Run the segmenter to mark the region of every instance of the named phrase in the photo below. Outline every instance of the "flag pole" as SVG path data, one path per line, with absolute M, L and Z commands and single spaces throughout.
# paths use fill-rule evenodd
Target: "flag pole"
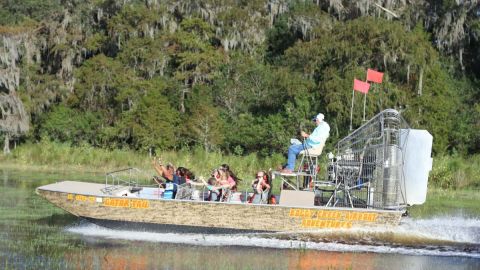
M 363 119 L 364 123 L 366 121 L 365 117 L 366 105 L 366 99 L 367 93 L 365 93 L 364 96 L 364 102 L 363 106 L 364 104 L 363 111 Z
M 350 121 L 350 131 L 352 131 L 352 124 L 353 112 L 354 98 L 354 94 L 355 90 L 353 88 L 352 90 L 352 101 L 351 106 Z
M 384 92 L 382 88 L 380 91 L 380 103 L 382 107 L 381 106 L 381 110 L 383 110 L 383 105 L 384 95 L 383 91 Z
M 366 97 L 368 92 L 366 93 L 364 93 L 364 102 L 363 107 L 364 105 L 363 110 L 363 122 L 367 121 L 365 119 L 366 103 Z M 368 82 L 368 70 L 367 73 L 366 80 L 364 81 Z

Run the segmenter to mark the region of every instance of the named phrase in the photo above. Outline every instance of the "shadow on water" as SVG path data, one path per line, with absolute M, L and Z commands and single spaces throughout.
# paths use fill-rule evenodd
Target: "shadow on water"
M 34 221 L 38 224 L 43 225 L 61 227 L 70 226 L 73 224 L 80 224 L 80 221 L 81 222 L 79 218 L 71 214 L 67 213 L 54 213 L 54 214 L 40 218 Z

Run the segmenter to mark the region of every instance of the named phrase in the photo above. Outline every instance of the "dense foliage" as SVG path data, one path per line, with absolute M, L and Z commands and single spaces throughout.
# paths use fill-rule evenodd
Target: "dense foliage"
M 309 120 L 315 113 L 324 112 L 331 129 L 330 145 L 348 133 L 353 78 L 365 79 L 367 67 L 385 72 L 384 82 L 373 87 L 367 98 L 367 118 L 386 108 L 394 108 L 400 111 L 412 127 L 430 130 L 434 137 L 435 153 L 478 153 L 480 149 L 480 80 L 480 8 L 477 1 L 429 0 L 413 1 L 377 1 L 397 15 L 398 19 L 367 0 L 350 1 L 332 0 L 195 0 L 164 1 L 116 0 L 42 0 L 14 1 L 0 1 L 0 32 L 2 36 L 0 54 L 0 95 L 20 95 L 33 128 L 21 139 L 35 141 L 43 138 L 79 145 L 86 144 L 109 149 L 128 148 L 144 151 L 148 149 L 166 150 L 201 147 L 207 151 L 219 150 L 240 155 L 255 153 L 267 155 L 284 151 L 289 139 L 300 130 L 314 127 Z M 362 122 L 363 96 L 356 92 L 353 126 L 358 127 Z M 8 114 L 2 111 L 0 120 Z

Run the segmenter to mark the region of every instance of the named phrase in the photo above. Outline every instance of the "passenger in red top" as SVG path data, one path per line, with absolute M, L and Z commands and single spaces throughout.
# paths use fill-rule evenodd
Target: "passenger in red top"
M 213 171 L 212 175 L 216 180 L 216 184 L 215 186 L 219 188 L 225 188 L 232 189 L 235 185 L 236 184 L 233 178 L 227 174 L 226 170 L 223 168 L 221 167 Z
M 220 168 L 225 170 L 225 171 L 227 175 L 228 180 L 230 184 L 234 183 L 234 184 L 231 188 L 232 191 L 236 191 L 237 189 L 238 182 L 239 182 L 242 180 L 236 176 L 234 172 L 230 170 L 230 168 L 228 164 L 222 164 Z

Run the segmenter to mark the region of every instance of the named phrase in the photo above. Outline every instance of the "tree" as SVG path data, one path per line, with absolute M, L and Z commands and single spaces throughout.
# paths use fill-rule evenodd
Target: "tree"
M 11 138 L 19 135 L 24 134 L 29 130 L 29 119 L 22 102 L 17 95 L 15 91 L 11 91 L 8 95 L 0 91 L 0 131 L 4 132 L 4 146 L 3 151 L 5 155 L 10 153 L 9 143 Z
M 103 120 L 100 114 L 88 111 L 83 111 L 76 109 L 69 108 L 64 105 L 60 105 L 53 108 L 53 110 L 45 114 L 41 120 L 39 130 L 41 130 L 39 135 L 42 137 L 48 137 L 53 140 L 61 142 L 65 142 L 75 144 L 79 144 L 83 142 L 87 142 L 93 145 L 97 145 L 96 138 L 97 134 L 102 124 Z
M 188 136 L 195 142 L 202 146 L 206 152 L 211 151 L 222 144 L 225 136 L 225 124 L 217 107 L 213 106 L 210 94 L 207 94 L 212 91 L 206 87 L 196 86 L 194 95 L 196 97 L 193 101 L 187 116 L 186 114 L 184 120 L 188 130 L 184 130 L 186 136 Z
M 166 75 L 169 62 L 171 57 L 168 52 L 165 38 L 160 37 L 155 39 L 147 38 L 133 38 L 128 41 L 123 49 L 118 53 L 118 59 L 123 63 L 131 68 L 140 77 L 146 79 L 151 79 L 156 76 L 162 76 Z
M 154 83 L 144 84 L 144 95 L 140 93 L 130 109 L 123 112 L 120 116 L 120 121 L 114 126 L 116 139 L 129 144 L 135 149 L 146 149 L 153 147 L 160 149 L 171 149 L 176 145 L 178 138 L 177 138 L 179 118 L 178 112 L 172 107 L 167 98 L 163 94 L 167 85 L 164 81 L 158 80 Z
M 0 2 L 0 25 L 13 24 L 20 24 L 26 21 L 32 21 L 30 20 L 41 21 L 50 18 L 55 13 L 60 12 L 61 6 L 59 0 L 25 0 L 21 1 L 9 0 L 5 0 Z
M 75 72 L 75 76 L 79 78 L 75 85 L 75 90 L 73 94 L 69 96 L 67 102 L 72 106 L 86 110 L 103 113 L 108 124 L 113 123 L 118 113 L 114 110 L 119 110 L 115 98 L 121 86 L 131 81 L 134 76 L 129 70 L 125 68 L 116 60 L 101 54 L 88 60 Z
M 211 44 L 213 32 L 212 27 L 204 21 L 198 18 L 185 19 L 181 24 L 181 30 L 171 37 L 172 47 L 175 47 L 173 61 L 175 64 L 174 78 L 183 84 L 179 92 L 180 105 L 179 109 L 181 113 L 185 113 L 185 100 L 187 95 L 196 84 L 207 84 L 214 80 L 217 75 L 217 67 L 222 63 L 224 56 L 221 51 Z

